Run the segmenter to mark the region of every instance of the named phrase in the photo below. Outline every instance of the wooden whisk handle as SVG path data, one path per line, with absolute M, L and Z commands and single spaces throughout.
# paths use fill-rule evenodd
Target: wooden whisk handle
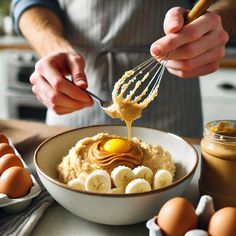
M 200 16 L 205 13 L 210 6 L 214 1 L 215 0 L 199 0 L 189 13 L 186 15 L 185 24 L 187 24 L 198 18 Z

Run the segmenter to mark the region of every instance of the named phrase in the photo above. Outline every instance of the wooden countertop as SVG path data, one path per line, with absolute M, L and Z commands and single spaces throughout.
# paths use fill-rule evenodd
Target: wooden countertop
M 0 119 L 0 132 L 4 133 L 13 143 L 18 151 L 21 155 L 28 167 L 32 169 L 33 173 L 35 172 L 33 161 L 33 156 L 35 151 L 41 142 L 42 143 L 46 139 L 61 132 L 71 129 L 71 127 L 55 126 L 49 126 L 43 123 L 30 121 L 20 120 L 16 120 L 12 119 L 4 120 Z
M 4 133 L 7 137 L 11 139 L 11 140 L 17 148 L 22 149 L 27 148 L 28 145 L 32 146 L 32 144 L 38 145 L 40 143 L 44 140 L 51 136 L 55 135 L 58 133 L 71 129 L 71 127 L 61 126 L 49 126 L 43 123 L 30 121 L 20 120 L 16 120 L 12 119 L 4 120 L 0 119 L 0 132 Z
M 10 36 L 1 36 L 0 39 L 0 50 L 9 49 L 25 50 L 32 49 L 28 42 L 22 37 L 18 36 L 14 36 L 8 35 Z
M 232 59 L 225 59 L 221 62 L 220 67 L 223 68 L 236 68 L 236 60 Z
M 8 136 L 16 146 L 20 146 L 24 143 L 27 143 L 33 140 L 43 141 L 44 140 L 51 136 L 55 135 L 61 132 L 72 129 L 71 127 L 63 126 L 50 126 L 43 123 L 31 121 L 21 120 L 10 119 L 6 120 L 0 119 L 0 132 L 1 132 Z M 199 144 L 200 140 L 199 139 L 189 138 L 185 138 L 187 141 L 193 144 Z

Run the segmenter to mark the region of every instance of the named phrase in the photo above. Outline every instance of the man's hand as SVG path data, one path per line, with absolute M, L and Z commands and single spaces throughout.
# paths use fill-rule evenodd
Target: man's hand
M 24 11 L 19 20 L 19 26 L 22 33 L 30 43 L 41 58 L 35 65 L 35 70 L 31 76 L 30 81 L 32 84 L 32 90 L 39 100 L 50 109 L 51 109 L 58 114 L 66 114 L 93 105 L 93 100 L 84 92 L 80 89 L 86 89 L 88 85 L 84 71 L 85 63 L 83 57 L 76 52 L 64 36 L 64 28 L 61 20 L 52 10 L 39 6 L 34 6 Z M 66 79 L 67 75 L 71 77 L 72 81 Z
M 30 81 L 32 84 L 32 90 L 37 97 L 41 102 L 58 114 L 63 114 L 70 113 L 88 106 L 92 106 L 93 102 L 89 96 L 79 88 L 87 89 L 87 82 L 84 70 L 85 63 L 83 58 L 79 54 L 62 52 L 63 53 L 57 53 L 51 54 L 41 59 L 37 62 L 35 66 L 35 70 L 31 76 Z M 71 82 L 64 78 L 70 74 L 72 80 Z
M 169 10 L 165 16 L 164 25 L 165 36 L 154 42 L 151 47 L 151 54 L 156 57 L 160 57 L 169 53 L 167 68 L 169 72 L 183 78 L 185 78 L 203 75 L 213 72 L 218 69 L 220 62 L 225 54 L 225 45 L 229 38 L 227 32 L 223 29 L 220 16 L 215 13 L 207 12 L 192 22 L 184 26 L 184 16 L 187 12 L 184 8 L 176 7 Z

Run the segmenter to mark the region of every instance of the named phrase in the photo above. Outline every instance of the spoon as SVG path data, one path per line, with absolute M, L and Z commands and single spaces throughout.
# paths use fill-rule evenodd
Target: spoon
M 98 102 L 99 106 L 103 109 L 108 109 L 106 108 L 110 106 L 114 103 L 111 101 L 105 101 L 100 98 L 96 95 L 89 91 L 85 89 L 80 89 L 83 91 L 93 98 L 94 100 Z

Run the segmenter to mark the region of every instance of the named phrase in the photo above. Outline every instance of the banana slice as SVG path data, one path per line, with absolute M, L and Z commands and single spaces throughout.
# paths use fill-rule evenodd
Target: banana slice
M 154 176 L 153 184 L 153 188 L 156 189 L 158 189 L 169 185 L 173 182 L 173 178 L 171 174 L 168 170 L 162 169 L 160 170 L 158 170 Z
M 109 192 L 109 193 L 114 194 L 124 194 L 125 192 L 126 191 L 122 188 L 112 188 Z
M 68 185 L 72 188 L 76 190 L 83 190 L 84 192 L 85 188 L 85 183 L 83 179 L 78 177 L 79 178 L 76 178 L 68 182 Z
M 149 182 L 150 185 L 152 185 L 153 179 L 153 173 L 151 169 L 145 166 L 139 166 L 133 169 L 133 173 L 135 174 L 135 178 L 140 178 L 144 179 Z
M 111 187 L 111 180 L 109 174 L 104 170 L 95 170 L 91 173 L 90 173 L 85 182 L 85 189 L 88 191 L 95 192 L 106 193 L 110 191 Z
M 88 176 L 88 174 L 86 173 L 82 173 L 78 175 L 78 179 L 79 177 L 83 182 L 84 180 L 84 184 Z
M 126 194 L 131 193 L 140 193 L 144 192 L 151 191 L 151 187 L 149 183 L 149 182 L 144 179 L 138 178 L 139 179 L 135 179 L 130 182 L 126 187 L 125 192 Z
M 83 190 L 84 192 L 85 188 L 85 182 L 88 175 L 84 173 L 80 173 L 82 174 L 78 175 L 78 177 L 68 182 L 68 185 L 74 189 L 77 190 Z
M 135 177 L 134 173 L 132 171 L 129 167 L 123 166 L 119 166 L 115 168 L 114 168 L 112 172 L 111 173 L 111 177 L 115 186 L 118 188 L 122 188 L 124 189 L 128 183 L 134 179 Z

